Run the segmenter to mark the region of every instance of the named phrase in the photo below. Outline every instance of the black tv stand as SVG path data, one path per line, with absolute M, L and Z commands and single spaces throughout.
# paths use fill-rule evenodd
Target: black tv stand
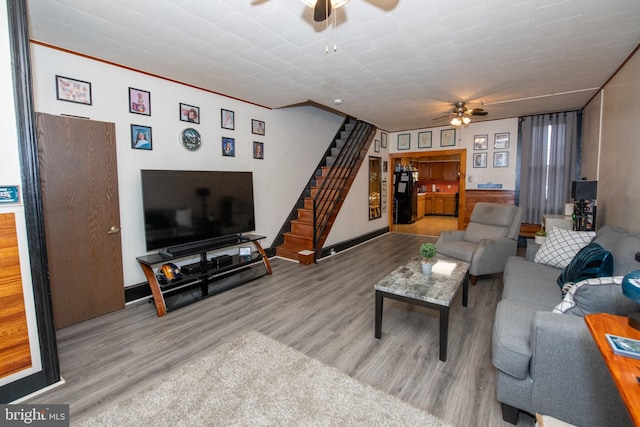
M 237 234 L 172 247 L 160 253 L 141 256 L 136 258 L 146 277 L 151 289 L 158 316 L 164 316 L 167 312 L 263 276 L 273 274 L 267 255 L 258 242 L 266 237 L 248 234 L 244 235 Z M 177 280 L 160 283 L 154 271 L 154 266 L 196 256 L 200 258 L 199 262 L 191 263 L 181 267 L 182 277 Z M 247 244 L 252 244 L 255 249 L 250 256 L 228 255 L 209 258 L 209 253 Z

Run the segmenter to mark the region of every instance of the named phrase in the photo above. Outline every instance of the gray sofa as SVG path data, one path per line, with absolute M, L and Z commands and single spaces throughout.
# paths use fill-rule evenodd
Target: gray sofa
M 493 333 L 492 361 L 497 371 L 497 400 L 501 402 L 504 420 L 516 424 L 520 411 L 548 415 L 578 426 L 622 426 L 633 425 L 605 364 L 581 315 L 553 312 L 563 298 L 561 289 L 556 281 L 563 270 L 533 261 L 539 245 L 528 244 L 526 257 L 510 257 L 505 267 L 502 298 L 497 307 Z M 640 235 L 607 225 L 598 230 L 593 242 L 598 243 L 613 255 L 613 276 L 621 276 L 640 267 L 634 256 L 640 249 Z M 612 284 L 608 295 L 598 297 L 598 310 L 621 315 L 640 310 L 639 306 L 618 292 Z

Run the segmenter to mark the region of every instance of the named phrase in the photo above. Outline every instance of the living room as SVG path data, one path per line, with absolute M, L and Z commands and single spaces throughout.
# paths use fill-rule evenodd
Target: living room
M 266 213 L 257 217 L 256 231 L 266 235 L 268 246 L 326 147 L 342 120 L 340 115 L 309 106 L 280 109 L 273 109 L 152 76 L 34 41 L 31 45 L 35 111 L 53 114 L 67 114 L 116 123 L 121 214 L 124 286 L 134 285 L 145 280 L 134 258 L 145 253 L 140 195 L 139 172 L 141 168 L 174 168 L 236 170 L 252 170 L 256 178 L 256 211 Z M 638 232 L 636 211 L 640 202 L 636 189 L 629 185 L 638 173 L 633 164 L 640 154 L 632 123 L 639 112 L 637 103 L 628 101 L 639 94 L 639 58 L 636 52 L 584 108 L 582 175 L 599 181 L 598 224 L 613 224 Z M 367 173 L 361 169 L 327 243 L 334 245 L 389 227 L 388 214 L 372 222 L 367 219 Z M 458 132 L 456 146 L 472 151 L 474 135 L 508 132 L 512 138 L 509 150 L 511 161 L 507 168 L 497 171 L 505 176 L 492 174 L 491 167 L 474 176 L 474 183 L 502 182 L 505 189 L 516 190 L 517 117 L 474 123 Z M 204 137 L 202 150 L 195 155 L 177 144 L 178 133 L 184 126 L 177 118 L 179 102 L 200 106 L 202 114 L 200 128 Z M 56 100 L 55 75 L 67 76 L 91 82 L 94 105 L 90 107 Z M 386 132 L 389 144 L 378 153 L 373 145 L 368 154 L 385 158 L 398 153 L 397 142 L 399 134 L 410 133 L 416 142 L 420 131 L 431 131 L 435 138 L 445 126 L 432 127 L 427 124 L 422 127 L 396 131 L 378 130 L 377 140 Z M 127 108 L 129 87 L 143 89 L 151 94 L 153 116 L 132 115 Z M 153 127 L 153 149 L 149 152 L 131 149 L 130 124 Z M 20 182 L 21 168 L 19 161 L 2 160 L 4 182 Z M 220 137 L 233 136 L 238 142 L 236 157 L 226 159 L 220 155 Z M 235 112 L 235 129 L 221 129 L 219 125 L 221 108 Z M 18 138 L 11 133 L 3 140 L 11 159 L 17 159 Z M 253 159 L 249 145 L 254 141 L 264 142 L 265 151 L 264 160 Z M 250 123 L 253 118 L 266 123 L 266 133 L 260 136 L 251 133 Z M 25 248 L 27 243 L 26 221 L 20 220 L 20 240 Z M 22 249 L 23 272 L 29 270 L 29 253 Z M 4 117 L 5 129 L 11 129 L 14 118 Z M 6 99 L 8 112 L 14 110 L 13 104 Z M 22 208 L 7 208 L 22 215 Z M 10 75 L 9 59 L 2 59 L 7 62 L 6 73 Z M 439 150 L 438 138 L 432 150 Z M 2 81 L 11 82 L 11 76 Z

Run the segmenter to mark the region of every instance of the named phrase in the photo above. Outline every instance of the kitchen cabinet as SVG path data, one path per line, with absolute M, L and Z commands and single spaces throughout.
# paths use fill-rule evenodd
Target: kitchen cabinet
M 443 170 L 443 179 L 446 181 L 458 181 L 459 167 L 459 163 L 457 162 L 448 162 L 443 164 L 444 165 Z
M 431 163 L 430 166 L 429 180 L 444 180 L 444 163 Z
M 424 215 L 456 215 L 456 195 L 449 193 L 429 193 L 424 196 Z
M 422 194 L 417 196 L 417 218 L 419 219 L 425 216 L 425 200 L 428 196 L 426 194 Z

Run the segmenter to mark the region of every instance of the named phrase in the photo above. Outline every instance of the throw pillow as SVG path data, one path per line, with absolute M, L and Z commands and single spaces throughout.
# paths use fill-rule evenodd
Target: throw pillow
M 534 262 L 545 264 L 561 269 L 565 268 L 580 250 L 591 242 L 597 233 L 594 232 L 565 230 L 557 227 L 553 227 L 546 239 L 537 252 L 534 258 Z
M 565 284 L 578 282 L 586 279 L 605 276 L 612 276 L 613 272 L 613 257 L 610 252 L 606 250 L 596 243 L 591 243 L 581 249 L 561 273 L 557 280 L 558 285 L 563 289 L 563 295 L 565 294 L 564 290 Z
M 565 296 L 562 302 L 555 307 L 553 313 L 563 313 L 582 317 L 587 314 L 596 313 L 608 313 L 616 315 L 626 316 L 630 313 L 640 311 L 640 305 L 631 300 L 623 295 L 621 285 L 623 276 L 611 276 L 588 279 L 581 281 L 572 286 Z

